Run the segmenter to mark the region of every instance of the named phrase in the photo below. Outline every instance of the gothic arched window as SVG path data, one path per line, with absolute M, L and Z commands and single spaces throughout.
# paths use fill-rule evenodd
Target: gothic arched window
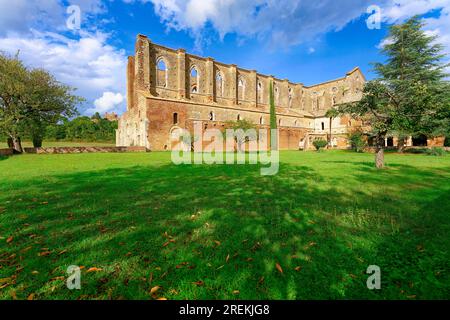
M 217 72 L 216 79 L 216 93 L 217 97 L 223 97 L 224 95 L 224 81 L 221 73 L 219 72 Z
M 245 82 L 243 78 L 241 77 L 239 77 L 238 82 L 238 99 L 240 100 L 244 100 L 245 98 Z
M 261 82 L 259 81 L 257 85 L 258 102 L 261 103 L 263 103 L 263 87 Z
M 198 93 L 199 91 L 198 85 L 199 81 L 199 75 L 196 66 L 194 66 L 191 68 L 190 75 L 191 93 Z
M 290 108 L 292 107 L 293 93 L 293 92 L 292 88 L 289 88 L 288 91 L 288 99 L 289 99 L 288 103 L 288 107 Z
M 159 58 L 157 62 L 157 66 L 156 70 L 157 86 L 163 87 L 167 87 L 168 83 L 168 72 L 167 65 L 164 59 L 165 58 Z
M 279 94 L 279 90 L 278 86 L 274 85 L 274 95 L 275 105 L 277 105 L 278 107 L 279 103 L 279 99 L 280 95 Z

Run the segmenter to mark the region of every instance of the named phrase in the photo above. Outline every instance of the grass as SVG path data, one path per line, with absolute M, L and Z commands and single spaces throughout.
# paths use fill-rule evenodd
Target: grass
M 282 152 L 280 173 L 272 177 L 260 177 L 259 166 L 193 165 L 176 166 L 171 164 L 170 153 L 35 155 L 25 155 L 0 160 L 0 299 L 151 299 L 159 297 L 170 299 L 450 299 L 450 293 L 450 181 L 450 157 L 386 154 L 387 170 L 378 171 L 373 168 L 373 155 L 337 152 Z M 69 265 L 82 266 L 82 289 L 70 291 L 64 286 Z M 367 290 L 368 265 L 378 265 L 381 269 L 381 290 Z M 155 294 L 149 294 L 153 287 L 159 287 Z
M 115 142 L 87 142 L 79 141 L 81 142 L 75 141 L 44 141 L 43 143 L 43 147 L 82 147 L 95 146 L 99 147 L 104 146 L 115 146 Z M 22 147 L 33 147 L 33 145 L 31 141 L 26 141 L 22 142 Z M 8 148 L 8 144 L 3 141 L 0 141 L 0 149 L 4 148 Z

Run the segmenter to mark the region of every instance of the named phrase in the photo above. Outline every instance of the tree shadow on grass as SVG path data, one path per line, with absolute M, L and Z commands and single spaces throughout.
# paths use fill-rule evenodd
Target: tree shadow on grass
M 15 290 L 18 298 L 25 298 L 32 292 L 42 299 L 148 299 L 150 287 L 160 286 L 157 295 L 173 299 L 282 299 L 406 298 L 411 292 L 423 298 L 445 298 L 449 288 L 445 271 L 436 277 L 434 273 L 449 265 L 441 260 L 448 257 L 443 242 L 432 237 L 433 230 L 448 240 L 448 221 L 434 201 L 445 199 L 447 188 L 424 188 L 430 197 L 422 202 L 412 201 L 398 193 L 399 207 L 383 190 L 368 193 L 351 186 L 348 193 L 337 187 L 339 182 L 319 174 L 308 167 L 282 164 L 279 175 L 272 177 L 261 177 L 258 166 L 185 166 L 138 167 L 87 172 L 55 176 L 45 181 L 28 181 L 14 184 L 0 199 L 7 204 L 0 214 L 1 234 L 14 235 L 14 241 L 2 249 L 2 273 L 7 277 L 16 276 L 11 285 L 2 291 Z M 411 173 L 406 165 L 395 172 L 374 176 L 363 167 L 353 172 L 354 179 L 370 184 L 389 184 L 393 174 L 406 179 Z M 382 291 L 374 292 L 367 289 L 365 272 L 369 264 L 378 264 L 389 271 Z M 68 265 L 84 266 L 81 291 L 66 290 L 63 278 Z M 418 232 L 427 243 L 427 254 L 437 255 L 438 259 L 422 258 L 416 244 Z M 422 227 L 421 212 L 427 205 L 438 218 L 427 221 L 426 233 Z M 410 288 L 407 279 L 425 277 L 416 287 Z M 431 171 L 421 170 L 420 175 L 435 179 L 442 179 Z M 410 261 L 420 261 L 424 266 L 418 267 Z M 103 270 L 87 272 L 92 266 Z M 0 292 L 0 299 L 8 295 Z

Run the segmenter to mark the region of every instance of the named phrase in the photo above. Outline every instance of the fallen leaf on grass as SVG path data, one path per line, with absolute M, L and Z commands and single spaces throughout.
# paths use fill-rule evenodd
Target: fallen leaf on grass
M 240 291 L 239 290 L 235 290 L 232 292 L 235 296 L 236 295 L 240 294 Z
M 67 249 L 61 251 L 57 254 L 60 255 L 67 253 Z
M 216 245 L 216 247 L 220 246 L 221 244 L 221 242 L 217 240 L 214 240 L 214 241 Z
M 35 294 L 33 293 L 29 295 L 27 299 L 27 300 L 32 301 L 30 300 L 34 300 L 34 298 Z
M 276 263 L 276 269 L 282 274 L 283 274 L 283 270 L 279 263 Z
M 190 263 L 188 262 L 183 262 L 175 267 L 177 268 L 175 269 L 179 269 L 183 267 L 188 265 Z
M 258 284 L 260 284 L 264 283 L 265 278 L 263 277 L 265 276 L 263 276 L 259 279 Z
M 14 254 L 10 255 L 6 260 L 11 260 L 15 258 L 16 256 L 15 252 Z
M 44 251 L 40 253 L 37 255 L 42 257 L 43 256 L 47 256 L 51 254 L 51 252 L 49 251 Z
M 197 286 L 203 286 L 204 284 L 204 282 L 202 281 L 196 281 L 198 282 L 193 282 L 193 284 L 195 284 Z
M 230 257 L 229 253 L 226 258 L 226 263 L 228 263 Z
M 250 249 L 253 251 L 257 250 L 257 249 L 261 248 L 261 244 L 262 243 L 258 242 Z
M 151 287 L 150 294 L 154 295 L 152 294 L 155 294 L 160 288 L 160 286 L 156 286 L 152 288 Z
M 6 241 L 7 243 L 11 243 L 13 241 L 13 237 L 11 236 L 12 237 L 8 237 Z
M 168 241 L 163 244 L 162 247 L 166 247 L 167 246 L 171 243 L 175 243 L 175 241 L 176 240 L 172 239 Z
M 27 247 L 21 250 L 21 253 L 24 253 L 32 249 L 34 247 L 30 246 L 28 247 Z
M 178 295 L 179 293 L 177 290 L 173 289 L 172 288 L 169 292 L 169 293 L 174 295 Z
M 87 273 L 96 272 L 102 271 L 102 270 L 101 268 L 91 267 L 93 268 L 89 268 L 87 271 Z
M 168 299 L 166 298 L 162 297 L 155 300 L 163 301 L 166 301 Z
M 300 266 L 298 266 L 293 269 L 298 272 L 301 271 L 302 267 Z
M 39 272 L 35 270 L 36 271 L 32 271 L 31 274 L 35 275 L 39 274 Z

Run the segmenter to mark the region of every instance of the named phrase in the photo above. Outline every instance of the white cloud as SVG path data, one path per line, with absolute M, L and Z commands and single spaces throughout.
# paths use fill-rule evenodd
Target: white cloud
M 13 33 L 19 33 L 21 34 L 28 33 L 31 28 L 36 28 L 40 30 L 51 30 L 67 31 L 66 24 L 66 20 L 69 16 L 66 9 L 71 5 L 75 5 L 80 6 L 82 22 L 85 28 L 89 26 L 89 18 L 101 13 L 107 12 L 103 0 L 69 0 L 65 3 L 61 0 L 0 0 L 0 36 Z
M 339 1 L 333 0 L 312 1 L 298 0 L 249 0 L 245 1 L 237 0 L 141 0 L 141 2 L 149 2 L 153 3 L 155 11 L 168 28 L 179 30 L 188 30 L 195 37 L 197 46 L 208 37 L 206 30 L 211 26 L 216 30 L 222 39 L 226 34 L 234 33 L 241 37 L 255 37 L 263 42 L 267 42 L 273 47 L 285 47 L 307 42 L 315 39 L 322 34 L 332 31 L 338 31 L 344 27 L 350 22 L 364 15 L 369 6 L 375 4 L 382 8 L 382 16 L 383 22 L 390 24 L 401 22 L 415 15 L 420 15 L 428 13 L 434 10 L 441 10 L 441 17 L 426 19 L 427 29 L 436 33 L 439 37 L 438 41 L 446 45 L 450 54 L 450 0 L 379 0 L 375 2 L 371 0 Z
M 98 98 L 101 93 L 110 91 L 125 94 L 126 70 L 126 56 L 124 51 L 107 44 L 108 35 L 100 32 L 92 33 L 82 33 L 78 39 L 73 39 L 54 33 L 33 31 L 30 36 L 22 36 L 18 35 L 0 38 L 0 49 L 13 54 L 20 50 L 20 57 L 29 67 L 41 67 L 51 72 L 61 82 L 77 88 L 77 93 L 87 99 L 89 104 Z M 123 106 L 117 105 L 118 109 L 114 111 L 123 111 Z
M 168 27 L 178 30 L 188 30 L 198 39 L 204 36 L 201 32 L 210 24 L 222 37 L 229 33 L 234 33 L 246 37 L 256 37 L 263 41 L 269 42 L 272 46 L 283 47 L 294 45 L 314 39 L 318 35 L 331 31 L 337 31 L 341 29 L 353 20 L 359 18 L 373 2 L 373 0 L 340 1 L 332 0 L 313 1 L 297 0 L 250 0 L 246 1 L 236 0 L 141 0 L 146 2 L 150 1 L 154 4 L 155 12 Z M 389 0 L 378 0 L 381 5 Z
M 383 39 L 377 46 L 378 49 L 381 49 L 388 45 L 393 44 L 395 42 L 393 38 L 391 37 L 390 37 Z
M 92 114 L 96 112 L 100 112 L 98 113 L 103 114 L 106 112 L 113 111 L 120 105 L 124 102 L 124 96 L 120 93 L 106 92 L 105 91 L 101 97 L 95 100 L 94 104 L 95 108 L 91 108 L 87 110 L 87 114 Z
M 406 20 L 411 17 L 417 15 L 421 15 L 437 9 L 448 8 L 450 7 L 450 0 L 392 0 L 383 8 L 382 13 L 383 18 L 385 22 L 391 23 L 395 23 Z
M 437 36 L 436 42 L 442 44 L 444 47 L 444 52 L 450 56 L 450 0 L 417 0 L 413 1 L 409 0 L 394 0 L 382 9 L 383 21 L 390 23 L 400 23 L 413 16 L 426 14 L 432 11 L 440 11 L 438 17 L 424 18 L 425 25 L 425 29 L 428 34 Z M 378 46 L 382 46 L 389 42 L 388 38 L 382 43 Z M 450 67 L 446 70 L 450 73 Z M 448 58 L 448 63 L 450 59 Z
M 64 8 L 60 4 L 58 0 L 46 0 L 42 1 L 18 0 L 13 1 L 7 0 L 0 0 L 0 35 L 13 32 L 18 32 L 20 33 L 27 32 L 31 27 L 39 25 L 43 27 L 50 25 L 59 25 L 63 23 Z

